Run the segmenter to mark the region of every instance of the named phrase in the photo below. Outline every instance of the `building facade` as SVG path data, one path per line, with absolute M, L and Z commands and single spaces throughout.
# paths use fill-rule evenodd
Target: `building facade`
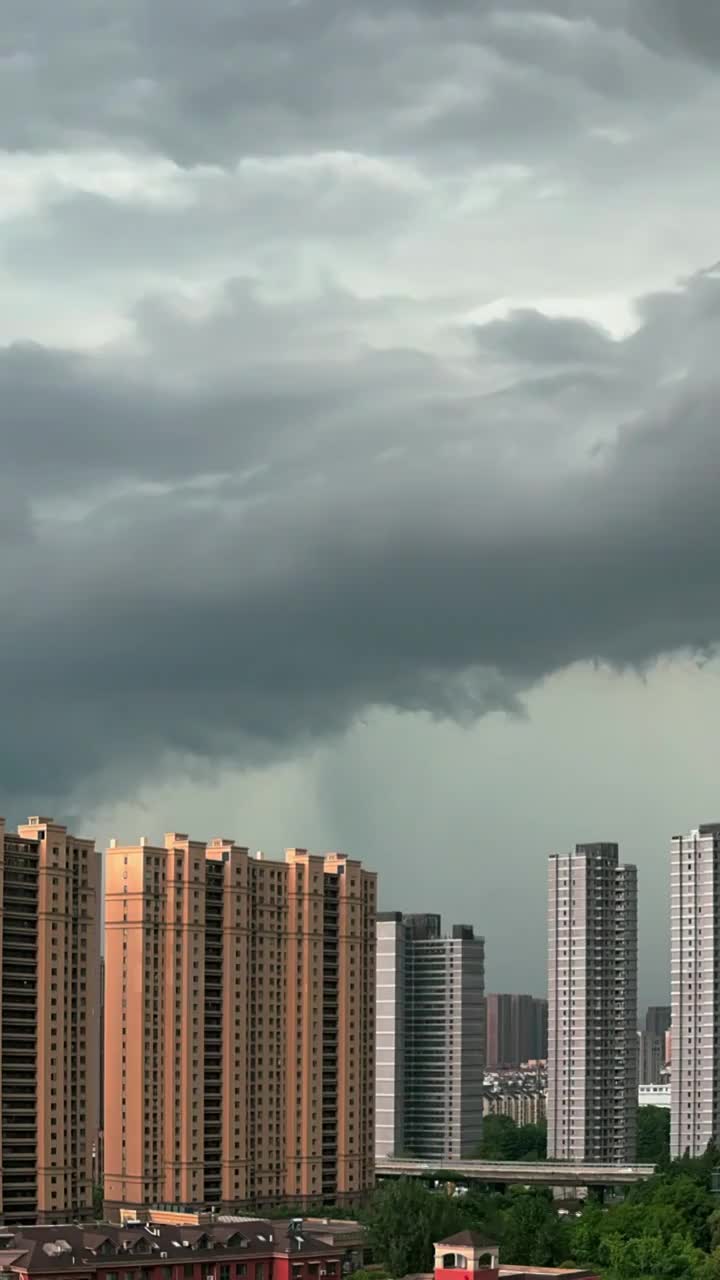
M 639 1031 L 638 1035 L 639 1085 L 648 1085 L 660 1083 L 665 1067 L 665 1037 L 646 1031 Z
M 672 1015 L 671 1006 L 649 1006 L 646 1012 L 645 1025 L 645 1030 L 650 1033 L 659 1036 L 664 1037 L 670 1028 Z
M 551 855 L 549 862 L 549 919 L 548 1158 L 629 1164 L 635 1157 L 638 1077 L 637 1029 L 637 884 L 635 867 L 620 865 L 616 843 L 579 844 L 573 853 Z
M 377 917 L 378 953 L 376 1112 L 382 1115 L 376 1150 L 378 1158 L 409 1153 L 419 1158 L 441 1162 L 470 1154 L 480 1140 L 482 1131 L 485 1022 L 484 983 L 484 940 L 475 936 L 472 926 L 454 925 L 449 937 L 443 937 L 439 915 L 405 915 L 385 913 Z
M 377 915 L 376 992 L 376 1075 L 375 1098 L 375 1151 L 378 1159 L 405 1152 L 405 1120 L 406 972 L 407 930 L 400 912 L 386 912 Z
M 486 996 L 486 1067 L 491 1070 L 518 1067 L 525 1062 L 545 1059 L 547 1055 L 547 1000 L 526 995 L 492 993 Z
M 344 855 L 313 856 L 303 850 L 288 850 L 285 862 L 268 861 L 223 838 L 204 844 L 170 832 L 162 845 L 110 846 L 106 870 L 105 1138 L 105 1201 L 111 1216 L 123 1206 L 234 1206 L 351 1200 L 370 1188 L 374 1179 L 375 876 Z
M 2 1050 L 0 1069 L 0 1137 L 1 1157 L 0 1214 L 5 1223 L 64 1220 L 69 1216 L 85 1217 L 92 1211 L 93 1157 L 99 1125 L 99 914 L 100 864 L 92 841 L 75 837 L 54 820 L 37 815 L 12 834 L 0 818 L 0 944 L 1 948 L 0 1019 Z
M 661 1083 L 663 1084 L 640 1085 L 638 1092 L 638 1104 L 640 1107 L 645 1106 L 654 1106 L 669 1110 L 671 1105 L 671 1087 L 669 1083 Z
M 290 1280 L 340 1280 L 342 1273 L 342 1255 L 335 1246 L 312 1236 L 297 1219 L 290 1223 L 258 1221 L 218 1222 L 196 1224 L 177 1217 L 175 1223 L 129 1223 L 125 1225 L 92 1224 L 89 1228 L 67 1223 L 60 1228 L 26 1226 L 0 1231 L 0 1267 L 4 1276 L 21 1280 L 115 1280 Z
M 533 1091 L 518 1088 L 517 1090 L 485 1091 L 483 1106 L 484 1115 L 507 1115 L 518 1126 L 541 1123 L 546 1120 L 547 1108 L 547 1096 L 545 1091 L 541 1089 Z
M 671 1153 L 673 1157 L 702 1155 L 710 1141 L 717 1141 L 720 1134 L 720 1078 L 717 1071 L 717 1038 L 720 1031 L 720 959 L 718 955 L 720 898 L 720 827 L 719 823 L 701 825 L 687 836 L 673 837 L 671 854 L 671 992 L 672 1014 L 671 1125 Z

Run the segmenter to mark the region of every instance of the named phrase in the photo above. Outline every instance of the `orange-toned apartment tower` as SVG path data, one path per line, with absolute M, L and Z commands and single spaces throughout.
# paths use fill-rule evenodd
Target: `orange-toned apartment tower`
M 11 834 L 0 818 L 0 1033 L 0 1136 L 1 1152 L 0 1215 L 6 1223 L 49 1221 L 88 1216 L 92 1209 L 93 1178 L 99 1116 L 99 926 L 100 862 L 92 841 L 77 838 L 51 819 L 37 816 Z
M 122 1208 L 163 1205 L 219 1208 L 352 1199 L 370 1188 L 374 1175 L 374 1036 L 376 876 L 342 855 L 313 856 L 302 850 L 288 850 L 285 862 L 267 861 L 222 838 L 204 844 L 170 832 L 162 845 L 110 846 L 106 862 L 105 1147 L 105 1203 L 112 1217 Z

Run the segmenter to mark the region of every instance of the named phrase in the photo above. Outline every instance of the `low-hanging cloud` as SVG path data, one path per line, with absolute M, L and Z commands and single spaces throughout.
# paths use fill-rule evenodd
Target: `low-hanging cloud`
M 20 793 L 28 776 L 48 795 L 68 795 L 88 776 L 110 770 L 128 786 L 180 755 L 256 762 L 342 729 L 370 705 L 470 718 L 492 708 L 519 709 L 524 689 L 579 660 L 643 666 L 666 652 L 712 649 L 720 638 L 716 585 L 720 528 L 716 490 L 720 464 L 716 353 L 720 339 L 720 279 L 712 270 L 642 304 L 639 330 L 620 340 L 581 320 L 554 319 L 528 309 L 467 330 L 448 354 L 369 344 L 364 304 L 336 290 L 301 305 L 268 300 L 248 281 L 229 287 L 215 309 L 193 318 L 167 298 L 137 312 L 135 340 L 86 356 L 38 347 L 0 352 L 5 482 L 22 500 L 15 537 L 2 530 L 3 619 L 0 664 L 4 718 L 15 727 L 3 747 L 2 774 L 10 793 Z

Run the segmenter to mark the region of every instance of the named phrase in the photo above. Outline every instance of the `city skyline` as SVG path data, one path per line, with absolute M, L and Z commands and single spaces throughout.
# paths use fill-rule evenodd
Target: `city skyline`
M 39 816 L 9 832 L 0 818 L 0 864 L 3 895 L 3 1080 L 6 1102 L 15 1089 L 34 1089 L 38 1107 L 37 1168 L 15 1165 L 16 1130 L 3 1129 L 5 1214 L 16 1221 L 33 1215 L 25 1203 L 12 1206 L 14 1171 L 34 1192 L 41 1219 L 74 1204 L 82 1217 L 99 1166 L 109 1213 L 171 1203 L 202 1207 L 351 1198 L 372 1182 L 375 1159 L 400 1152 L 436 1162 L 471 1154 L 480 1141 L 483 1109 L 531 1119 L 545 1113 L 545 1098 L 484 1090 L 487 1007 L 493 1003 L 491 1036 L 505 1061 L 521 1058 L 541 1031 L 547 1002 L 523 993 L 484 995 L 485 944 L 469 924 L 453 924 L 444 934 L 439 914 L 377 911 L 377 874 L 356 858 L 290 848 L 280 862 L 223 838 L 196 840 L 172 830 L 155 846 L 144 836 L 134 846 L 111 841 L 101 910 L 98 853 L 93 839 L 76 837 L 51 818 Z M 548 1156 L 623 1164 L 633 1161 L 638 1082 L 657 1084 L 664 1059 L 668 1006 L 637 1007 L 637 868 L 620 861 L 616 843 L 579 843 L 571 853 L 548 855 Z M 700 1154 L 719 1127 L 716 1085 L 704 1066 L 705 1035 L 712 1045 L 720 990 L 712 940 L 720 893 L 717 876 L 720 824 L 704 824 L 673 841 L 667 868 L 673 899 L 672 1013 L 677 1051 L 672 1098 L 673 1151 Z M 39 1027 L 35 1066 L 23 1059 L 23 1080 L 9 1074 L 7 1033 L 23 1039 L 17 982 L 36 1003 Z M 72 1113 L 73 1135 L 60 1182 L 53 1112 L 58 1094 Z M 36 932 L 36 977 L 28 975 L 24 939 Z M 104 1058 L 104 1147 L 96 1146 L 103 1103 L 95 1083 Z M 54 1057 L 57 1021 L 62 1031 L 63 1072 Z M 108 947 L 101 958 L 99 924 L 103 914 Z
M 483 899 L 480 894 L 475 907 L 462 882 L 444 875 L 436 892 L 419 888 L 415 890 L 416 906 L 420 911 L 425 900 L 437 902 L 440 913 L 447 918 L 459 918 L 465 913 L 480 921 L 487 947 L 486 990 L 491 991 L 507 990 L 546 999 L 547 991 L 537 974 L 546 975 L 547 940 L 544 914 L 534 909 L 524 925 L 525 949 L 508 947 L 506 926 L 497 921 L 497 904 L 483 916 Z M 639 903 L 638 1007 L 670 1006 L 669 877 L 658 877 L 654 870 L 652 889 L 667 898 L 665 917 L 654 912 L 649 919 L 648 893 L 641 895 Z M 264 813 L 258 813 L 256 821 L 239 825 L 245 842 L 250 849 L 281 850 L 289 846 L 287 839 L 270 839 L 267 833 L 277 829 L 292 837 L 292 822 L 284 823 L 278 828 Z M 96 832 L 96 843 L 103 859 L 106 848 L 118 829 L 127 829 L 124 816 L 127 810 L 121 805 L 122 821 L 116 822 L 111 814 L 91 828 L 84 820 L 80 825 Z M 527 860 L 524 876 L 538 892 L 545 893 L 547 849 L 551 843 Z M 379 881 L 379 910 L 390 910 L 398 898 L 385 865 Z M 337 840 L 302 840 L 305 848 L 359 848 L 336 829 Z M 363 855 L 367 865 L 382 866 L 388 859 L 383 851 L 373 858 L 371 852 Z M 218 825 L 218 816 L 210 813 L 198 829 L 211 830 Z M 595 826 L 615 834 L 618 824 L 606 819 Z M 155 827 L 165 827 L 165 808 L 150 823 Z M 138 827 L 148 826 L 148 806 L 143 806 Z M 407 885 L 404 862 L 396 869 L 403 886 Z M 669 827 L 662 836 L 662 853 L 666 858 Z M 567 824 L 559 821 L 554 828 L 567 835 Z M 230 830 L 234 824 L 221 816 L 220 825 Z M 661 958 L 656 962 L 647 956 L 649 947 Z M 449 901 L 456 904 L 453 910 L 442 910 L 442 904 Z M 70 825 L 79 825 L 75 814 Z M 253 827 L 257 838 L 249 839 Z M 563 845 L 563 835 L 554 844 Z M 260 794 L 265 801 L 264 787 Z

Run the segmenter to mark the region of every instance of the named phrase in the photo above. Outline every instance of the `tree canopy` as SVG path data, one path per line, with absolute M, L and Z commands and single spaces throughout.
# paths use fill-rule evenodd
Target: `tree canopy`
M 639 1162 L 665 1166 L 669 1161 L 670 1127 L 670 1108 L 651 1106 L 638 1107 L 637 1122 L 637 1158 Z
M 482 1140 L 473 1153 L 476 1158 L 491 1160 L 537 1160 L 546 1158 L 547 1142 L 547 1129 L 546 1122 L 517 1126 L 511 1117 L 497 1114 L 485 1116 L 483 1123 Z
M 633 1187 L 622 1201 L 604 1206 L 590 1198 L 577 1215 L 560 1216 L 549 1192 L 517 1188 L 503 1193 L 474 1187 L 464 1197 L 452 1197 L 446 1188 L 431 1190 L 417 1179 L 386 1182 L 373 1194 L 365 1213 L 374 1258 L 393 1278 L 432 1270 L 434 1243 L 464 1228 L 473 1228 L 500 1246 L 502 1262 L 557 1267 L 566 1262 L 599 1271 L 606 1280 L 720 1280 L 720 1198 L 712 1191 L 712 1173 L 720 1164 L 720 1152 L 712 1148 L 699 1160 L 682 1159 L 669 1163 L 653 1177 Z

